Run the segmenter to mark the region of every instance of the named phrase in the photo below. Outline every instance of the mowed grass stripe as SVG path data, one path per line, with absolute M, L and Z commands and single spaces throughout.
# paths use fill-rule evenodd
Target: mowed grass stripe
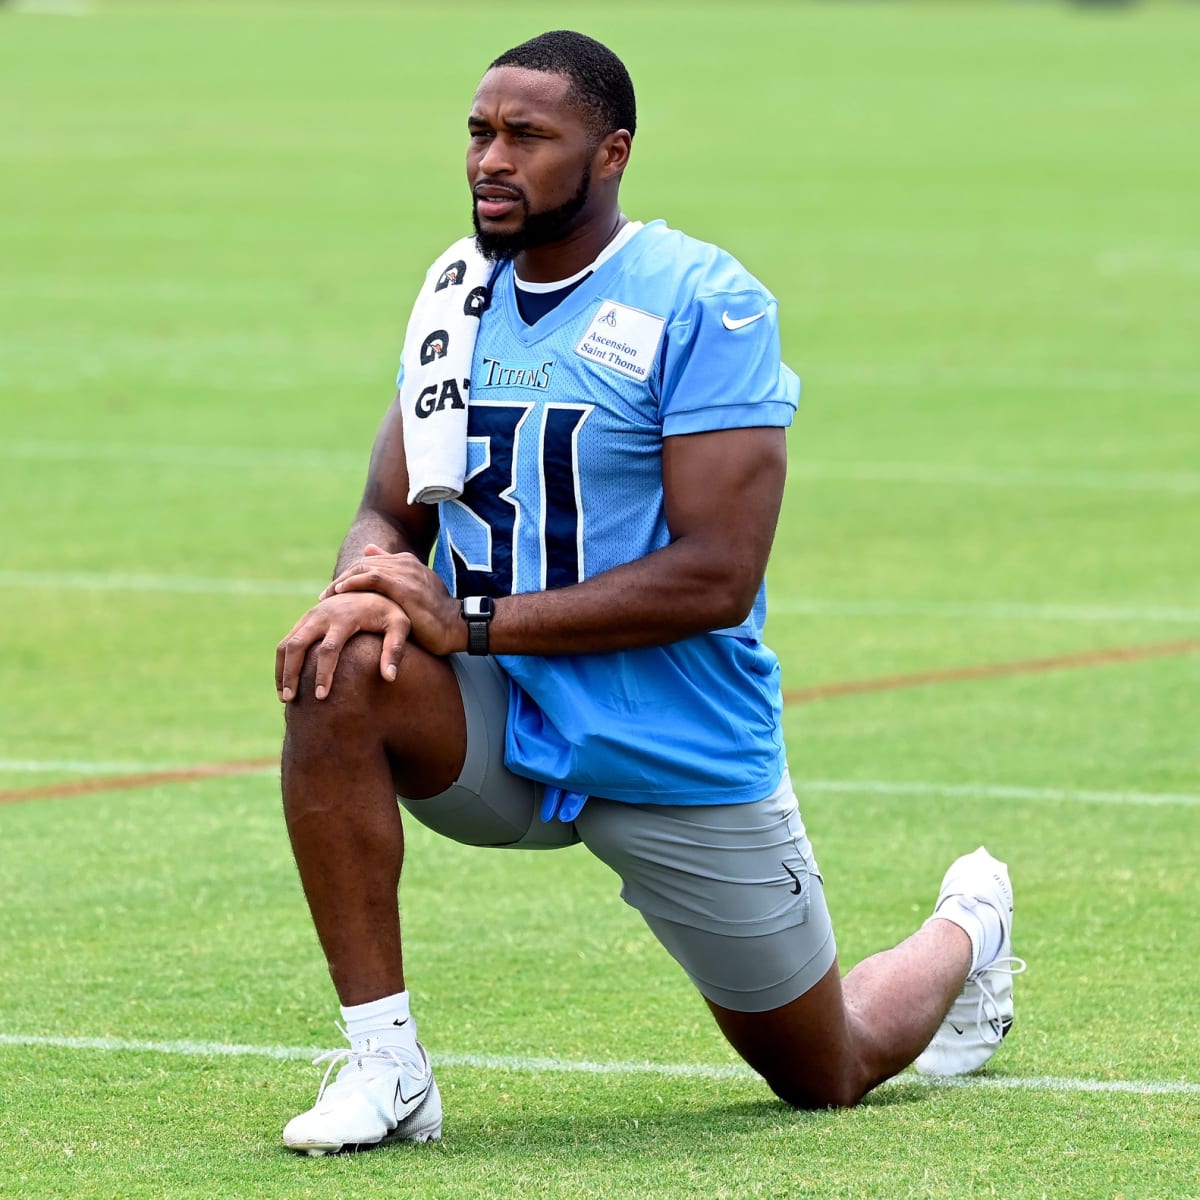
M 1151 645 L 1116 647 L 1037 659 L 978 664 L 881 677 L 839 681 L 783 691 L 784 706 L 818 703 L 838 698 L 944 684 L 985 681 L 1016 676 L 1124 664 L 1158 658 L 1182 656 L 1200 652 L 1200 639 L 1193 638 Z M 123 790 L 256 771 L 270 764 L 264 759 L 241 763 L 213 763 L 180 770 L 154 771 L 114 778 L 64 782 L 0 791 L 0 804 L 31 800 L 63 798 L 84 794 Z
M 1001 467 L 918 461 L 823 461 L 795 455 L 789 463 L 789 478 L 856 482 L 867 481 L 995 488 L 1105 490 L 1183 494 L 1200 493 L 1200 472 L 1172 471 L 1119 471 L 1067 468 L 1059 470 L 1032 469 L 1017 465 Z M 361 474 L 365 470 L 368 445 L 359 452 L 341 452 L 299 448 L 278 450 L 258 447 L 112 444 L 42 441 L 14 441 L 0 447 L 0 458 L 15 461 L 51 461 L 143 466 L 186 466 L 211 469 L 260 470 L 333 469 Z
M 1123 806 L 1172 807 L 1200 807 L 1200 794 L 1026 786 L 1000 783 L 832 779 L 804 779 L 793 775 L 793 783 L 799 793 L 831 793 L 898 797 L 933 796 L 952 798 L 979 798 L 1037 803 L 1058 802 Z M 79 774 L 101 786 L 84 790 L 123 790 L 130 778 L 150 784 L 241 775 L 278 776 L 277 758 L 262 759 L 212 764 L 172 764 L 113 761 L 0 759 L 0 774 Z M 26 798 L 49 798 L 60 793 L 32 788 Z M 0 794 L 0 801 L 19 798 L 17 790 Z
M 619 1076 L 638 1075 L 757 1081 L 759 1077 L 748 1067 L 740 1064 L 706 1064 L 571 1060 L 547 1057 L 438 1052 L 432 1056 L 436 1066 L 530 1073 L 562 1073 Z M 156 1042 L 116 1038 L 82 1038 L 0 1034 L 0 1045 L 28 1048 L 42 1047 L 83 1051 L 152 1053 L 193 1057 L 256 1057 L 287 1060 L 309 1060 L 324 1052 L 320 1047 L 267 1046 L 186 1040 Z M 883 1086 L 917 1084 L 933 1087 L 972 1087 L 1062 1092 L 1130 1093 L 1144 1095 L 1200 1094 L 1200 1082 L 1166 1080 L 1092 1080 L 1050 1076 L 1005 1076 L 929 1077 L 903 1073 Z
M 1200 625 L 1200 606 L 1128 603 L 1114 604 L 1036 603 L 1004 601 L 909 601 L 841 600 L 805 597 L 784 598 L 771 600 L 770 611 L 773 615 L 797 615 L 876 618 L 927 617 L 932 619 L 1077 623 L 1121 623 Z M 258 597 L 284 596 L 313 597 L 323 589 L 327 581 L 165 575 L 136 572 L 110 572 L 0 571 L 0 588 L 70 589 L 102 592 L 117 591 Z
M 1193 395 L 1200 387 L 1200 373 L 1189 371 L 1074 370 L 1069 367 L 948 366 L 924 364 L 879 367 L 866 364 L 807 363 L 785 352 L 784 357 L 797 366 L 805 384 L 836 387 L 903 388 L 984 391 L 1008 393 L 1134 393 L 1167 398 Z M 251 300 L 254 292 L 190 288 L 186 284 L 169 281 L 144 288 L 126 288 L 126 302 L 195 303 L 211 295 L 213 302 Z M 110 360 L 153 357 L 162 347 L 159 339 L 127 334 L 111 339 L 106 349 Z M 201 360 L 188 371 L 188 378 L 194 383 L 219 392 L 236 386 L 238 375 Z M 87 301 L 87 287 L 57 282 L 51 286 L 32 284 L 44 299 L 67 302 Z M 30 334 L 9 354 L 23 369 L 53 336 Z M 277 363 L 256 373 L 255 387 L 279 386 L 286 378 L 303 379 L 302 373 Z M 235 345 L 238 334 L 225 334 L 223 346 Z M 19 292 L 20 282 L 13 282 L 6 291 L 15 298 Z M 204 339 L 197 333 L 190 342 L 194 346 Z M 275 299 L 289 294 L 283 289 L 277 289 Z M 261 297 L 265 303 L 274 298 L 268 294 Z

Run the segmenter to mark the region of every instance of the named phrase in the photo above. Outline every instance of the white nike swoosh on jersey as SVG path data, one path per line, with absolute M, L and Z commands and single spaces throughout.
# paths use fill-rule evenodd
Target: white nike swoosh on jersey
M 766 315 L 765 311 L 757 313 L 745 318 L 733 319 L 726 310 L 722 315 L 722 322 L 726 329 L 731 330 L 736 330 L 753 323 Z

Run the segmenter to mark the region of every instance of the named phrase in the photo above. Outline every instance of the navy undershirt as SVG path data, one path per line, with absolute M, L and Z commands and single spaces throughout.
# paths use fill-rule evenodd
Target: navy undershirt
M 515 294 L 518 311 L 525 323 L 531 326 L 552 310 L 572 292 L 590 277 L 590 272 L 582 278 L 574 281 L 559 289 L 548 291 L 527 291 L 519 285 L 515 286 Z

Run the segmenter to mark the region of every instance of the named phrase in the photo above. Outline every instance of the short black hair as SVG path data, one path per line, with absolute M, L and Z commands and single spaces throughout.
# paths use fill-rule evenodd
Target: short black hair
M 508 66 L 564 75 L 571 81 L 566 99 L 584 112 L 599 138 L 619 129 L 626 129 L 632 137 L 636 130 L 636 104 L 632 81 L 622 60 L 605 45 L 583 34 L 564 29 L 544 33 L 505 52 L 491 63 L 489 69 Z

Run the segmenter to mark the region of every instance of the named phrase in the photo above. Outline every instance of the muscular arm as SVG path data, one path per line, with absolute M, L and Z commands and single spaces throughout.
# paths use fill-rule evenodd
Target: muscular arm
M 409 480 L 403 445 L 401 413 L 398 394 L 382 422 L 372 452 L 367 478 L 359 508 L 339 552 L 335 576 L 340 574 L 363 555 L 369 543 L 389 553 L 413 553 L 423 561 L 427 561 L 437 530 L 436 509 L 429 505 L 410 505 L 407 500 Z
M 712 629 L 738 624 L 749 613 L 766 567 L 782 497 L 786 467 L 785 432 L 778 428 L 747 428 L 671 437 L 663 445 L 664 508 L 672 542 L 647 556 L 565 588 L 498 598 L 491 630 L 491 648 L 498 653 L 546 655 L 611 651 L 671 642 Z M 467 632 L 456 602 L 416 557 L 370 555 L 350 565 L 328 594 L 374 590 L 397 601 L 412 621 L 412 637 L 436 654 L 465 650 Z
M 331 688 L 342 646 L 358 632 L 383 634 L 380 670 L 385 679 L 394 679 L 411 631 L 411 621 L 398 600 L 376 591 L 333 595 L 327 588 L 316 605 L 299 620 L 277 648 L 275 670 L 277 694 L 285 703 L 296 696 L 302 667 L 309 652 L 316 653 L 315 697 L 322 699 Z M 436 511 L 425 505 L 407 504 L 408 480 L 398 396 L 383 420 L 374 445 L 362 501 L 339 552 L 335 579 L 369 552 L 401 556 L 423 564 L 427 559 L 437 531 Z

